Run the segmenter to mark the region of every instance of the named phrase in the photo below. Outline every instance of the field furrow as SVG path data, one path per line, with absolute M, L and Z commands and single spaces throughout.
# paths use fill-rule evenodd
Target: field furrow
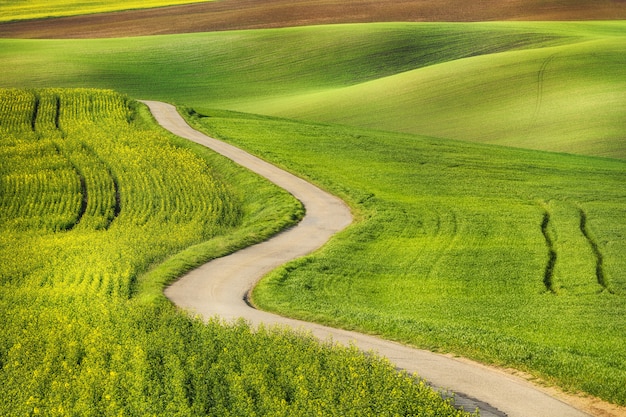
M 577 204 L 572 204 L 568 202 L 555 200 L 545 206 L 551 222 L 548 227 L 549 246 L 554 253 L 555 263 L 552 269 L 552 290 L 556 293 L 566 292 L 572 295 L 596 294 L 601 291 L 607 290 L 606 279 L 604 275 L 602 264 L 603 257 L 589 228 L 586 212 Z M 558 255 L 558 262 L 555 261 Z
M 39 97 L 35 96 L 32 114 L 31 119 L 31 128 L 33 132 L 36 131 L 36 124 L 38 116 L 40 102 Z
M 33 130 L 48 137 L 54 136 L 56 132 L 60 137 L 62 133 L 59 128 L 60 106 L 60 97 L 53 91 L 46 92 L 36 93 L 36 110 L 33 117 Z

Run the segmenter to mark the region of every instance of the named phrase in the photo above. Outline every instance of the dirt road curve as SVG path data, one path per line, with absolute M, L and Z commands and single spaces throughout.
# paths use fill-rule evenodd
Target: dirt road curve
M 372 350 L 388 358 L 399 367 L 418 374 L 435 386 L 455 392 L 460 402 L 469 410 L 479 407 L 483 416 L 538 417 L 582 417 L 586 414 L 559 400 L 552 397 L 523 379 L 469 361 L 411 348 L 374 337 L 285 318 L 248 307 L 244 299 L 247 292 L 260 277 L 281 264 L 311 252 L 323 245 L 331 236 L 351 224 L 351 212 L 341 200 L 300 179 L 237 148 L 206 136 L 188 126 L 173 106 L 165 103 L 145 101 L 160 125 L 176 134 L 206 146 L 263 176 L 289 191 L 305 205 L 306 215 L 299 225 L 265 242 L 208 263 L 184 276 L 165 291 L 166 296 L 178 306 L 207 318 L 218 315 L 228 320 L 243 317 L 254 325 L 261 323 L 287 325 L 309 331 L 323 340 L 330 338 L 339 343 L 352 343 L 366 351 Z

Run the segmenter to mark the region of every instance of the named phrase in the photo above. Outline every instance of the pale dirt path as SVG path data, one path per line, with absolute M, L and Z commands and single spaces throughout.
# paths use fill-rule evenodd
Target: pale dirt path
M 306 209 L 306 216 L 298 225 L 263 243 L 252 246 L 225 257 L 210 262 L 189 273 L 165 290 L 166 296 L 179 307 L 208 319 L 217 315 L 227 320 L 243 317 L 252 324 L 278 324 L 308 331 L 321 339 L 347 344 L 351 343 L 365 351 L 374 351 L 387 358 L 400 368 L 416 373 L 433 385 L 456 393 L 461 403 L 466 404 L 466 409 L 473 411 L 476 406 L 480 407 L 482 416 L 536 417 L 583 417 L 589 415 L 549 395 L 524 379 L 466 360 L 412 348 L 375 337 L 286 318 L 251 308 L 245 301 L 246 294 L 263 275 L 280 265 L 318 249 L 335 233 L 347 227 L 352 221 L 350 211 L 342 201 L 297 177 L 259 159 L 235 147 L 209 137 L 191 128 L 177 112 L 174 106 L 162 102 L 144 101 L 160 124 L 177 135 L 206 146 L 261 175 L 290 192 L 303 203 Z

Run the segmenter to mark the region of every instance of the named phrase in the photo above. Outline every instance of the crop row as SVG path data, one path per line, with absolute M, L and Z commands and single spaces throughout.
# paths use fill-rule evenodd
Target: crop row
M 0 182 L 3 192 L 0 202 L 0 227 L 7 226 L 29 228 L 62 229 L 75 222 L 80 205 L 80 181 L 70 163 L 57 152 L 53 142 L 45 140 L 35 142 L 14 140 L 10 144 L 0 147 L 0 157 L 2 161 L 0 168 Z
M 56 130 L 74 130 L 88 123 L 107 124 L 128 121 L 134 111 L 129 107 L 126 99 L 113 91 L 99 90 L 97 95 L 90 93 L 91 90 L 74 90 L 69 94 L 68 90 L 58 89 L 26 90 L 20 89 L 0 89 L 0 128 L 3 133 L 37 131 L 48 136 Z
M 58 244 L 66 246 L 65 253 L 50 257 L 47 263 L 51 268 L 37 278 L 29 276 L 41 285 L 61 287 L 66 291 L 129 297 L 138 273 L 153 262 L 192 243 L 210 238 L 237 224 L 241 216 L 238 200 L 214 174 L 208 163 L 189 150 L 173 144 L 160 133 L 131 123 L 131 117 L 136 111 L 124 97 L 109 91 L 71 90 L 1 90 L 3 112 L 0 116 L 1 134 L 0 141 L 0 183 L 2 187 L 0 226 L 7 233 L 33 232 L 32 251 L 45 251 Z M 146 229 L 124 240 L 109 244 L 110 240 L 134 227 Z M 112 236 L 104 240 L 93 233 L 110 229 Z M 72 230 L 79 232 L 68 237 L 48 233 Z M 179 227 L 179 233 L 167 233 L 172 226 Z M 152 235 L 156 238 L 153 244 L 148 243 Z M 86 252 L 82 246 L 92 247 Z
M 82 92 L 69 93 L 53 90 L 28 91 L 18 90 L 2 90 L 2 111 L 1 122 L 5 157 L 20 160 L 31 160 L 35 151 L 53 168 L 32 167 L 39 187 L 50 187 L 50 192 L 33 193 L 32 179 L 26 178 L 17 179 L 25 173 L 19 165 L 13 168 L 5 166 L 3 180 L 12 182 L 12 191 L 2 199 L 13 207 L 5 207 L 5 214 L 15 220 L 21 214 L 28 217 L 43 217 L 47 214 L 57 214 L 65 219 L 53 228 L 63 230 L 78 224 L 89 229 L 107 228 L 116 217 L 123 213 L 123 221 L 144 225 L 149 219 L 173 218 L 177 222 L 187 218 L 206 219 L 205 226 L 217 230 L 214 225 L 230 226 L 237 222 L 239 216 L 235 202 L 229 200 L 223 186 L 211 177 L 210 168 L 190 152 L 163 142 L 161 138 L 152 132 L 142 132 L 141 142 L 128 124 L 133 111 L 122 97 L 111 92 L 100 92 L 96 95 Z M 31 204 L 24 204 L 24 200 L 40 194 L 52 194 L 63 200 L 51 211 L 47 202 L 39 197 L 40 203 L 36 208 Z M 58 192 L 60 180 L 65 184 L 64 189 L 72 189 L 72 193 Z M 63 164 L 66 173 L 61 177 L 54 164 Z M 19 134 L 18 146 L 15 138 Z

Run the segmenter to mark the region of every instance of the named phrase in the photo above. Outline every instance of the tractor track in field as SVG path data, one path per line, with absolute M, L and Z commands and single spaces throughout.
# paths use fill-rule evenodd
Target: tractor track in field
M 217 315 L 228 321 L 243 318 L 253 325 L 282 325 L 309 332 L 323 340 L 331 338 L 335 343 L 352 344 L 365 351 L 371 351 L 387 358 L 399 368 L 416 373 L 438 389 L 455 393 L 457 405 L 461 405 L 468 411 L 480 410 L 483 417 L 503 416 L 516 417 L 581 417 L 590 415 L 567 403 L 576 399 L 559 394 L 560 399 L 548 393 L 548 389 L 537 387 L 525 379 L 507 372 L 464 359 L 413 348 L 372 336 L 287 318 L 255 309 L 247 303 L 247 293 L 261 277 L 279 265 L 312 252 L 319 248 L 336 233 L 347 227 L 353 221 L 349 209 L 342 201 L 305 181 L 233 146 L 209 137 L 191 128 L 170 104 L 144 100 L 159 124 L 175 134 L 206 146 L 273 182 L 288 191 L 303 203 L 307 214 L 299 224 L 264 242 L 212 261 L 188 273 L 165 290 L 166 296 L 179 307 L 207 319 Z
M 549 229 L 550 225 L 550 214 L 546 207 L 543 217 L 541 228 L 548 250 L 548 260 L 545 268 L 543 282 L 548 292 L 556 293 L 553 280 L 554 269 L 557 259 L 557 255 L 554 240 L 552 237 Z
M 588 225 L 587 214 L 582 208 L 579 208 L 580 223 L 579 224 L 580 231 L 587 241 L 594 255 L 596 264 L 595 271 L 597 283 L 605 290 L 606 290 L 610 293 L 613 293 L 603 269 L 603 255 L 597 242 L 592 235 Z
M 552 54 L 543 61 L 541 66 L 537 74 L 537 90 L 535 108 L 533 115 L 533 123 L 536 121 L 540 113 L 541 108 L 543 100 L 546 70 L 551 63 L 556 58 L 557 54 Z

